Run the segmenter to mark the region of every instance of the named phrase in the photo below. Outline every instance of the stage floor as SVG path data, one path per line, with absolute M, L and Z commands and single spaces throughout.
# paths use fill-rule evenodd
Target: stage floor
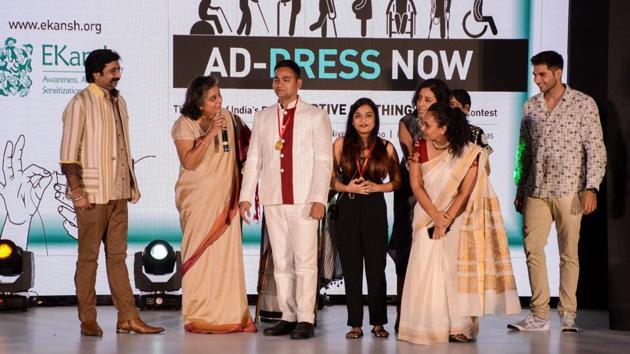
M 372 354 L 385 353 L 525 353 L 531 354 L 548 353 L 623 353 L 630 349 L 630 332 L 608 331 L 608 314 L 604 311 L 580 311 L 578 321 L 581 331 L 577 334 L 562 334 L 559 330 L 559 320 L 554 310 L 551 333 L 530 333 L 508 332 L 505 324 L 518 319 L 522 316 L 490 316 L 482 319 L 479 339 L 474 343 L 453 343 L 430 346 L 420 346 L 398 341 L 393 334 L 393 323 L 395 316 L 395 307 L 389 306 L 388 311 L 391 324 L 385 326 L 393 335 L 387 339 L 379 339 L 371 337 L 366 317 L 364 327 L 365 337 L 357 340 L 348 340 L 343 336 L 347 330 L 345 306 L 336 304 L 319 312 L 319 325 L 313 339 L 298 341 L 285 337 L 265 337 L 260 330 L 270 325 L 262 323 L 257 334 L 243 333 L 219 335 L 205 335 L 184 333 L 180 312 L 162 311 L 141 312 L 143 317 L 149 323 L 166 327 L 166 332 L 158 335 L 115 334 L 116 311 L 112 306 L 98 306 L 99 322 L 105 332 L 103 338 L 81 337 L 75 307 L 34 308 L 26 312 L 0 313 L 0 354 L 41 353 L 85 354 L 96 353 L 170 354 L 175 353 L 271 353 L 275 354 L 368 353 Z

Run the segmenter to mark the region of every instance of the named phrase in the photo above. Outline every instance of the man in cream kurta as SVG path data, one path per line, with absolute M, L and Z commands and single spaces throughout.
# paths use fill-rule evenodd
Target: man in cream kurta
M 118 311 L 117 333 L 161 333 L 164 328 L 150 326 L 142 321 L 136 308 L 125 261 L 127 257 L 128 200 L 135 204 L 140 197 L 130 152 L 127 105 L 116 88 L 121 76 L 120 55 L 108 49 L 98 49 L 91 52 L 85 60 L 86 80 L 91 84 L 72 98 L 64 111 L 60 161 L 62 171 L 66 177 L 68 189 L 68 197 L 72 200 L 76 215 L 78 231 L 78 257 L 76 265 L 75 281 L 81 333 L 87 336 L 103 336 L 103 331 L 97 322 L 95 285 L 100 245 L 104 244 L 108 280 L 114 305 Z
M 299 66 L 294 61 L 286 60 L 276 64 L 273 88 L 279 99 L 277 103 L 256 114 L 247 158 L 243 172 L 244 176 L 239 202 L 241 217 L 249 222 L 249 210 L 255 200 L 256 186 L 260 182 L 259 191 L 260 202 L 263 206 L 273 254 L 275 278 L 282 321 L 264 331 L 265 335 L 281 335 L 291 333 L 291 339 L 305 339 L 313 336 L 313 328 L 317 278 L 317 223 L 324 215 L 332 169 L 332 130 L 329 118 L 325 111 L 303 101 L 297 93 L 302 83 Z

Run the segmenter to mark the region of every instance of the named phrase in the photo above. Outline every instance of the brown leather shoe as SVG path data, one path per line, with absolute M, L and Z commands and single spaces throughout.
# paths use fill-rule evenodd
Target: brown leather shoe
M 81 322 L 80 329 L 81 327 L 81 334 L 87 336 L 91 336 L 100 337 L 104 334 L 101 328 L 96 321 L 87 321 L 85 322 Z
M 116 333 L 130 333 L 132 332 L 140 334 L 155 334 L 160 333 L 164 331 L 164 327 L 157 327 L 151 326 L 145 323 L 140 317 L 125 321 L 118 321 L 117 326 Z

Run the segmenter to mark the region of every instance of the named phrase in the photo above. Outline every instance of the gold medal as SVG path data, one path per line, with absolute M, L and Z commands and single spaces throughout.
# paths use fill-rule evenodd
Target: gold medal
M 278 128 L 279 140 L 275 144 L 275 148 L 277 151 L 281 151 L 284 145 L 285 140 L 283 138 L 287 127 L 290 123 L 294 116 L 289 117 L 285 123 L 284 121 L 281 127 L 281 122 L 280 111 L 283 110 L 281 105 L 278 102 L 277 113 L 277 118 Z M 299 101 L 299 96 L 294 103 L 293 109 L 295 109 Z M 282 114 L 286 116 L 291 108 L 287 108 Z M 295 116 L 295 110 L 294 113 Z

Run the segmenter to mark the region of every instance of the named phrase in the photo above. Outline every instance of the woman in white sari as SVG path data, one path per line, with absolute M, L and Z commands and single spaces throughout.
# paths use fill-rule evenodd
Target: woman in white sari
M 444 104 L 436 103 L 429 108 L 429 112 L 420 122 L 424 138 L 417 143 L 410 166 L 410 181 L 412 190 L 418 202 L 414 208 L 413 240 L 402 300 L 399 339 L 418 344 L 430 344 L 451 341 L 473 341 L 478 333 L 478 317 L 488 314 L 511 314 L 521 312 L 512 269 L 506 235 L 500 212 L 498 200 L 488 180 L 488 165 L 487 154 L 479 147 L 471 143 L 470 130 L 464 114 L 458 109 L 453 109 Z

